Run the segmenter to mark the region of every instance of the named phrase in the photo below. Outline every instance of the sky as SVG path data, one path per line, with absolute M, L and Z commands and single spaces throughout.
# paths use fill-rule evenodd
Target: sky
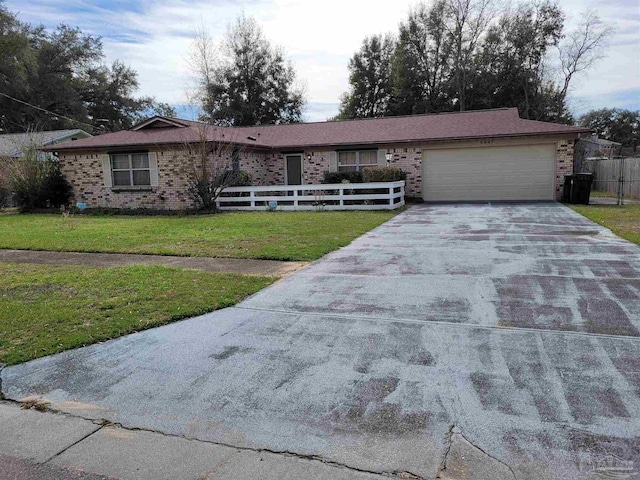
M 6 6 L 24 21 L 51 27 L 64 23 L 102 37 L 107 62 L 122 60 L 138 72 L 140 95 L 148 95 L 178 107 L 178 114 L 189 119 L 197 113 L 187 106 L 186 92 L 191 82 L 187 60 L 194 31 L 203 24 L 214 39 L 221 39 L 232 21 L 242 13 L 256 18 L 273 44 L 282 46 L 296 69 L 299 81 L 305 89 L 308 102 L 304 115 L 304 121 L 322 121 L 338 113 L 340 95 L 348 89 L 348 61 L 366 36 L 377 33 L 395 33 L 399 24 L 417 0 L 144 0 L 6 0 Z M 640 0 L 558 0 L 559 4 L 568 15 L 565 29 L 570 30 L 578 24 L 583 11 L 596 9 L 603 20 L 613 25 L 615 30 L 603 59 L 591 70 L 574 80 L 570 94 L 570 107 L 577 116 L 591 109 L 609 107 L 640 109 Z

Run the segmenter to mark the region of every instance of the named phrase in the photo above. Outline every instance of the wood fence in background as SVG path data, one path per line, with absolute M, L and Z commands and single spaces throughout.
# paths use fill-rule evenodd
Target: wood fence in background
M 592 188 L 593 191 L 609 193 L 613 196 L 622 196 L 622 198 L 627 198 L 640 199 L 640 157 L 623 157 L 605 158 L 591 157 L 584 160 L 582 164 L 582 170 L 592 173 L 594 177 L 594 182 Z

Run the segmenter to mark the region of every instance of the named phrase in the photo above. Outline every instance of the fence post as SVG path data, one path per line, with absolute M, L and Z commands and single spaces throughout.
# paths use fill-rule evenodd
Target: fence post
M 293 203 L 294 209 L 297 209 L 298 205 L 298 195 L 299 191 L 297 185 L 294 190 L 293 197 Z
M 392 182 L 389 187 L 389 204 L 393 209 L 394 201 L 394 187 Z
M 623 201 L 624 179 L 624 157 L 621 156 L 619 160 L 618 186 L 617 205 L 623 205 Z
M 339 189 L 339 206 L 342 207 L 344 206 L 344 187 L 341 186 Z
M 256 191 L 252 190 L 250 192 L 250 206 L 253 208 L 255 208 L 255 192 Z

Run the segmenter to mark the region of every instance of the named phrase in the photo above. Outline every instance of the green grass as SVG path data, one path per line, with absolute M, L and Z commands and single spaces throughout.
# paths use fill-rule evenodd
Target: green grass
M 367 211 L 359 212 L 246 212 L 191 216 L 75 216 L 70 226 L 59 214 L 9 214 L 0 216 L 0 248 L 64 251 L 137 253 L 153 254 L 309 261 L 319 258 L 329 252 L 347 244 L 357 237 L 393 217 L 398 212 Z
M 640 205 L 626 205 L 622 206 L 612 205 L 591 205 L 587 206 L 575 205 L 570 205 L 574 210 L 588 218 L 608 228 L 618 235 L 634 243 L 640 245 Z
M 610 197 L 615 198 L 617 195 L 615 193 L 600 191 L 591 190 L 590 195 L 592 197 L 596 197 L 600 198 L 601 197 L 606 198 Z
M 50 266 L 0 263 L 0 363 L 13 364 L 120 336 L 173 321 L 230 306 L 270 284 L 274 278 L 236 275 L 226 275 L 154 266 L 142 266 L 107 268 L 97 268 L 69 266 Z

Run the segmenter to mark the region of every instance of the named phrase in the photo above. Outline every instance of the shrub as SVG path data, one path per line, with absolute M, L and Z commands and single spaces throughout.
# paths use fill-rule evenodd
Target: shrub
M 389 182 L 406 180 L 407 176 L 407 173 L 398 168 L 394 167 L 373 167 L 371 168 L 365 168 L 363 174 L 364 183 L 375 182 Z
M 23 211 L 53 207 L 58 207 L 68 204 L 72 189 L 70 185 L 65 179 L 60 169 L 58 161 L 50 159 L 41 160 L 34 156 L 26 156 L 16 162 L 16 168 L 10 178 L 10 188 L 13 192 L 13 198 L 16 205 Z
M 321 182 L 321 184 L 337 184 L 344 183 L 345 179 L 349 183 L 363 183 L 363 176 L 361 171 L 330 172 L 326 171 Z
M 194 181 L 192 185 L 188 188 L 188 193 L 196 204 L 198 209 L 209 211 L 216 211 L 216 201 L 225 188 L 240 186 L 251 186 L 251 177 L 249 173 L 245 171 L 240 171 L 224 170 L 223 172 L 208 179 Z
M 12 203 L 12 194 L 9 189 L 6 188 L 1 185 L 0 186 L 0 209 L 10 206 Z
M 214 183 L 217 183 L 219 185 L 224 185 L 225 187 L 250 186 L 252 181 L 251 175 L 247 172 L 242 170 L 235 171 L 225 171 L 221 174 L 214 178 Z

